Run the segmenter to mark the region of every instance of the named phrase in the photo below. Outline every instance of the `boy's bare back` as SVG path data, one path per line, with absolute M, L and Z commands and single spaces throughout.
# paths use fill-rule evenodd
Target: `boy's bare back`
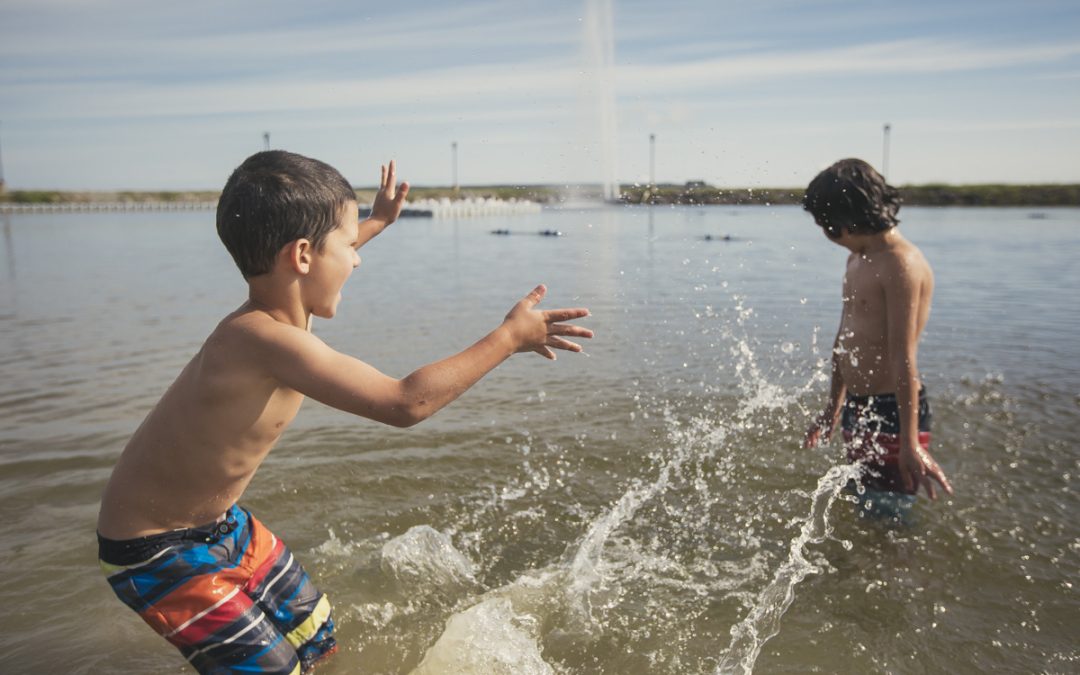
M 260 464 L 298 412 L 304 396 L 275 379 L 259 356 L 266 351 L 259 338 L 278 329 L 274 318 L 246 304 L 220 323 L 128 442 L 106 489 L 98 528 L 103 537 L 126 539 L 213 522 L 239 498 Z

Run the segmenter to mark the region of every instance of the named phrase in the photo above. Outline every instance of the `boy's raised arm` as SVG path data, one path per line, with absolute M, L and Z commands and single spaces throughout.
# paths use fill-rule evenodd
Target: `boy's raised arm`
M 376 236 L 397 219 L 400 214 L 406 199 L 410 187 L 407 182 L 402 182 L 399 187 L 396 183 L 396 166 L 395 161 L 391 160 L 388 166 L 381 165 L 380 187 L 374 199 L 369 217 L 360 222 L 358 248 Z
M 534 309 L 547 291 L 541 284 L 514 306 L 499 327 L 460 353 L 420 368 L 401 380 L 387 376 L 368 364 L 334 350 L 310 333 L 290 326 L 275 326 L 272 334 L 263 338 L 264 353 L 258 355 L 282 384 L 333 407 L 394 426 L 407 427 L 422 421 L 455 399 L 508 357 L 518 352 L 533 351 L 554 360 L 556 349 L 579 352 L 582 348 L 567 337 L 590 338 L 594 335 L 590 329 L 562 322 L 588 316 L 585 308 L 542 310 Z

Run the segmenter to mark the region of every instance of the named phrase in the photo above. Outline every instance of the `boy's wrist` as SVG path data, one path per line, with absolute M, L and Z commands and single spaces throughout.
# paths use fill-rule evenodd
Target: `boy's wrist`
M 519 345 L 511 329 L 504 320 L 490 335 L 498 346 L 509 355 L 513 355 L 519 351 Z

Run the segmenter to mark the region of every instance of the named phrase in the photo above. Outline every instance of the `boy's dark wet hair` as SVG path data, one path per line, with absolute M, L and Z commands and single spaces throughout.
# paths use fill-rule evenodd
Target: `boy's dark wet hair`
M 270 272 L 276 255 L 286 244 L 305 237 L 318 249 L 326 236 L 338 226 L 343 207 L 356 199 L 353 189 L 339 171 L 323 162 L 286 151 L 272 150 L 257 153 L 249 157 L 232 173 L 223 190 L 217 208 L 217 229 L 219 236 L 246 279 Z
M 812 214 L 817 224 L 824 229 L 828 236 L 835 239 L 845 230 L 853 234 L 872 234 L 894 228 L 899 222 L 897 215 L 901 202 L 898 190 L 887 184 L 884 178 L 869 164 L 860 159 L 845 159 L 837 162 L 820 173 L 811 181 L 804 195 L 802 208 Z

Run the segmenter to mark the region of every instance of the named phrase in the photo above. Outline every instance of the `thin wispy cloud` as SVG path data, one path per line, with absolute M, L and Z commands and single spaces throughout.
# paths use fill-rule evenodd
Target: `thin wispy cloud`
M 198 183 L 209 179 L 130 166 L 151 149 L 156 154 L 205 152 L 205 164 L 233 163 L 237 150 L 212 140 L 241 134 L 257 141 L 267 128 L 302 152 L 326 147 L 333 132 L 373 140 L 366 145 L 413 160 L 413 180 L 435 180 L 445 173 L 444 149 L 452 138 L 477 153 L 488 173 L 474 179 L 531 182 L 588 180 L 590 143 L 573 134 L 586 125 L 582 97 L 595 82 L 583 68 L 583 2 L 426 4 L 389 8 L 323 0 L 303 6 L 273 2 L 262 5 L 196 3 L 182 7 L 125 2 L 8 2 L 0 7 L 0 117 L 9 182 L 61 185 Z M 873 136 L 884 121 L 925 136 L 897 135 L 933 163 L 937 133 L 1007 124 L 1009 134 L 1022 134 L 1024 110 L 1030 110 L 1031 155 L 1045 154 L 1047 130 L 1057 132 L 1056 149 L 1080 143 L 1073 126 L 1052 124 L 1080 110 L 1080 95 L 1060 88 L 1080 74 L 1080 30 L 1080 9 L 1048 0 L 1019 9 L 1010 3 L 987 0 L 974 15 L 971 3 L 912 1 L 904 9 L 875 3 L 766 1 L 733 5 L 677 0 L 670 3 L 616 2 L 616 67 L 621 170 L 628 178 L 642 173 L 642 138 L 653 132 L 668 140 L 670 178 L 728 175 L 735 167 L 715 168 L 691 139 L 798 166 L 819 165 L 823 154 L 866 153 L 880 144 Z M 1080 181 L 1080 168 L 1015 160 L 996 168 L 983 161 L 957 172 L 956 180 L 1034 180 L 1037 172 Z M 96 152 L 107 143 L 114 161 L 92 174 L 56 165 L 61 153 Z M 900 151 L 892 175 L 918 181 L 923 166 Z M 98 141 L 70 145 L 81 129 Z M 747 177 L 762 171 L 747 164 Z

